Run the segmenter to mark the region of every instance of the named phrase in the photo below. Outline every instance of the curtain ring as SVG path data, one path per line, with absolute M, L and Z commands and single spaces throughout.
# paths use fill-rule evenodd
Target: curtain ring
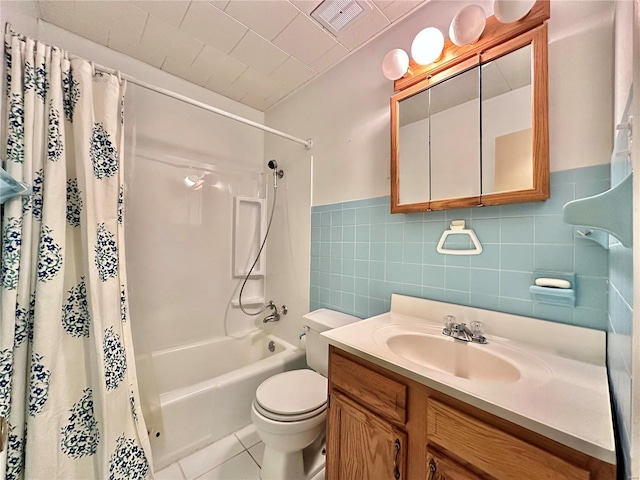
M 95 69 L 95 65 L 93 61 L 90 61 L 90 63 L 92 71 L 92 75 L 95 76 L 96 72 Z

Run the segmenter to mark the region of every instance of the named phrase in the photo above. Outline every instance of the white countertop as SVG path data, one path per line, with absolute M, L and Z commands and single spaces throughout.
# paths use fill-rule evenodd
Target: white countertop
M 429 387 L 608 463 L 616 464 L 615 447 L 606 367 L 604 363 L 605 336 L 604 332 L 496 312 L 408 297 L 393 295 L 391 312 L 322 333 L 330 344 L 373 363 L 407 377 Z M 393 352 L 385 344 L 385 332 L 417 331 L 436 336 L 442 332 L 441 312 L 454 313 L 459 321 L 481 320 L 485 323 L 488 345 L 472 345 L 509 360 L 520 372 L 520 378 L 514 381 L 502 382 L 461 378 L 421 365 Z M 490 333 L 500 331 L 502 325 L 520 339 L 502 338 Z

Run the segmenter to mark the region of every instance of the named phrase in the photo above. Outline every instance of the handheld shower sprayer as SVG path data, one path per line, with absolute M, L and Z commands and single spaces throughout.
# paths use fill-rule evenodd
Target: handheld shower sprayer
M 267 226 L 266 232 L 254 261 L 243 281 L 239 294 L 239 307 L 244 314 L 251 316 L 259 315 L 271 307 L 272 313 L 266 317 L 263 321 L 265 323 L 277 321 L 281 318 L 276 305 L 271 301 L 260 310 L 256 312 L 249 312 L 245 310 L 242 301 L 242 297 L 245 286 L 250 276 L 256 265 L 265 246 L 271 226 L 275 209 L 277 194 L 277 179 L 284 177 L 284 172 L 282 169 L 278 170 L 278 165 L 276 160 L 270 160 L 267 165 L 273 172 L 273 202 L 269 219 Z M 283 304 L 282 309 L 282 315 L 287 315 L 287 308 Z
M 277 188 L 277 182 L 278 178 L 283 178 L 284 174 L 284 172 L 282 169 L 278 170 L 278 165 L 276 160 L 273 159 L 268 162 L 268 166 L 272 171 L 273 169 L 273 181 L 274 181 L 273 185 L 274 189 Z

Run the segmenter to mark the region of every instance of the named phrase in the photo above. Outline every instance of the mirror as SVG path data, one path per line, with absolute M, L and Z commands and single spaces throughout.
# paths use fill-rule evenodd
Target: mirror
M 532 48 L 529 44 L 485 64 L 481 66 L 482 76 L 481 98 L 482 104 L 482 193 L 487 194 L 511 191 L 533 189 L 532 108 L 531 70 Z
M 391 213 L 402 213 L 543 200 L 549 198 L 549 180 L 547 94 L 547 47 L 546 24 L 497 45 L 436 73 L 394 95 L 391 100 L 392 140 L 391 171 Z
M 476 66 L 451 77 L 399 102 L 399 155 L 403 161 L 400 173 L 400 204 L 406 204 L 480 195 L 480 169 L 467 167 L 472 164 L 480 165 L 480 121 L 479 80 L 480 68 Z

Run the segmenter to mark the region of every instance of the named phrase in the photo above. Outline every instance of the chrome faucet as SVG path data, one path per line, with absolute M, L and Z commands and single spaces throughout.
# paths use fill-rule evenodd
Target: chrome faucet
M 262 319 L 263 323 L 276 322 L 280 320 L 280 314 L 277 307 L 273 302 L 274 301 L 270 301 L 267 307 L 271 309 L 271 313 Z
M 471 322 L 471 329 L 464 323 L 459 323 L 455 322 L 455 317 L 452 315 L 448 315 L 444 317 L 444 323 L 445 325 L 442 333 L 455 339 L 468 342 L 483 344 L 488 343 L 485 337 L 482 333 L 482 322 L 476 321 Z
M 277 307 L 273 301 L 269 301 L 267 307 L 271 309 L 271 313 L 263 318 L 262 322 L 265 323 L 276 322 L 280 320 L 280 314 Z M 287 308 L 284 304 L 282 307 L 282 314 L 285 315 L 287 314 Z

